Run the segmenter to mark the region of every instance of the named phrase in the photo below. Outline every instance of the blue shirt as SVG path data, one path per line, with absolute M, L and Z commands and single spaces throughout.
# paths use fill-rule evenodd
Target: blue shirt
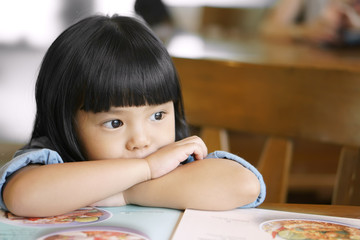
M 2 191 L 8 177 L 15 172 L 20 169 L 31 164 L 40 164 L 44 165 L 65 163 L 57 152 L 46 148 L 42 149 L 32 149 L 22 150 L 15 154 L 14 158 L 3 166 L 0 170 L 0 190 L 1 194 L 0 203 L 0 208 L 7 210 L 2 197 Z M 256 168 L 246 161 L 240 157 L 236 155 L 227 152 L 221 151 L 217 151 L 209 154 L 206 158 L 222 158 L 231 160 L 235 161 L 239 163 L 254 173 L 257 177 L 260 183 L 260 193 L 257 199 L 253 202 L 249 204 L 243 206 L 240 208 L 248 208 L 255 207 L 259 205 L 264 201 L 266 193 L 266 188 L 262 176 Z M 194 158 L 190 156 L 185 163 L 194 161 Z

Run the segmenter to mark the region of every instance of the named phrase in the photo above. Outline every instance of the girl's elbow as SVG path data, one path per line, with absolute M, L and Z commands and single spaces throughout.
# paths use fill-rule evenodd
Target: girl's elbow
M 240 194 L 241 194 L 244 201 L 243 201 L 241 206 L 252 203 L 252 202 L 256 201 L 260 194 L 260 183 L 258 179 L 257 178 L 253 180 L 255 181 L 249 181 L 244 187 Z
M 26 203 L 23 202 L 24 197 L 20 194 L 19 195 L 17 190 L 9 186 L 6 186 L 3 192 L 3 200 L 5 205 L 8 210 L 9 211 L 14 214 L 20 216 L 25 216 L 24 208 L 26 208 Z
M 39 192 L 39 188 L 35 180 L 39 179 L 38 178 L 38 173 L 31 171 L 36 168 L 40 165 L 31 165 L 17 171 L 17 172 L 10 176 L 5 185 L 3 189 L 3 200 L 5 205 L 10 212 L 14 214 L 19 216 L 36 217 L 41 217 L 39 210 L 44 208 L 44 202 L 40 201 L 42 197 L 41 193 Z
M 36 201 L 36 196 L 31 196 L 31 193 L 29 196 L 29 192 L 27 188 L 27 184 L 23 184 L 22 181 L 11 180 L 5 187 L 3 191 L 3 200 L 5 205 L 10 212 L 16 215 L 21 216 L 28 216 L 35 217 L 36 213 L 37 212 L 33 213 L 36 208 L 36 204 L 32 204 Z
M 251 203 L 255 201 L 256 201 L 260 194 L 260 183 L 259 179 L 251 172 L 249 171 L 246 173 L 247 177 L 240 180 L 241 179 L 237 180 L 243 184 L 239 184 L 234 192 L 234 199 L 236 199 L 237 208 Z

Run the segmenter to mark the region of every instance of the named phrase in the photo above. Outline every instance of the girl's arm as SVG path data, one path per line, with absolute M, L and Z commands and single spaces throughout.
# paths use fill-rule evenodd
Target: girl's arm
M 49 216 L 62 214 L 86 206 L 122 191 L 140 182 L 150 179 L 150 174 L 147 162 L 143 159 L 124 159 L 120 160 L 108 160 L 66 163 L 47 165 L 31 165 L 22 169 L 17 172 L 8 180 L 3 192 L 3 197 L 6 207 L 13 213 L 20 216 Z
M 62 214 L 109 198 L 117 194 L 118 205 L 126 204 L 120 193 L 129 188 L 137 184 L 151 179 L 160 177 L 172 171 L 192 153 L 198 160 L 207 155 L 207 150 L 205 145 L 201 139 L 194 136 L 182 140 L 168 145 L 155 152 L 144 159 L 117 159 L 77 162 L 43 165 L 30 165 L 19 170 L 7 179 L 7 183 L 3 189 L 3 199 L 6 206 L 13 214 L 24 216 L 48 216 Z
M 157 206 L 181 209 L 190 208 L 208 210 L 227 210 L 242 206 L 253 202 L 258 198 L 260 191 L 260 183 L 255 174 L 235 161 L 223 159 L 205 159 L 189 163 L 181 166 L 163 177 L 138 184 L 125 191 L 124 196 L 127 203 L 149 206 Z

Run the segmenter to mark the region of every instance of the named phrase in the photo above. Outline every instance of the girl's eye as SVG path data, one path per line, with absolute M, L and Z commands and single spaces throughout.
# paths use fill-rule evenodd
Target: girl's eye
M 116 119 L 117 120 L 112 120 L 104 123 L 104 126 L 108 128 L 113 129 L 121 127 L 123 124 L 124 123 L 120 120 Z
M 163 112 L 157 112 L 155 113 L 151 116 L 151 120 L 158 121 L 162 119 L 163 119 L 165 113 Z

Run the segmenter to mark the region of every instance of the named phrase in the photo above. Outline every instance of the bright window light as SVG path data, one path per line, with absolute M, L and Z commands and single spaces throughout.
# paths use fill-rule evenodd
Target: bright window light
M 202 40 L 198 36 L 189 34 L 181 34 L 171 40 L 168 45 L 167 48 L 169 52 L 172 56 L 178 56 L 182 57 L 195 58 L 202 57 L 204 54 L 204 44 Z
M 98 12 L 109 15 L 117 14 L 130 16 L 128 15 L 134 15 L 134 6 L 135 0 L 96 0 L 95 3 L 95 11 Z
M 58 9 L 60 8 L 60 1 L 36 0 L 29 1 L 19 0 L 13 0 L 9 1 L 3 1 L 0 10 L 0 42 L 11 44 L 19 42 L 25 42 L 30 44 L 39 46 L 48 45 L 58 33 L 60 25 Z
M 275 0 L 180 0 L 182 1 L 176 0 L 163 0 L 164 3 L 170 6 L 208 6 L 229 7 L 263 7 L 268 5 L 274 1 Z

